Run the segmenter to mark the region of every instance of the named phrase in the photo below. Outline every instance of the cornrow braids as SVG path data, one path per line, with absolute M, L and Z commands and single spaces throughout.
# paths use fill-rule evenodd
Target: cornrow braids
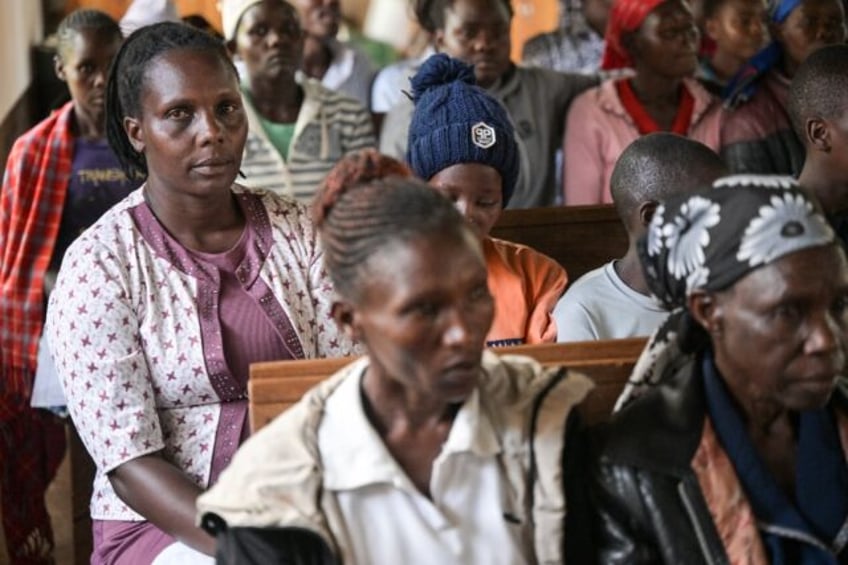
M 71 12 L 61 21 L 57 29 L 57 56 L 64 58 L 64 54 L 73 47 L 73 41 L 76 35 L 83 30 L 93 30 L 116 37 L 121 38 L 122 34 L 118 23 L 107 14 L 101 11 L 92 9 L 79 9 Z
M 123 44 L 114 59 L 106 87 L 106 132 L 109 143 L 128 178 L 146 178 L 148 173 L 144 155 L 134 149 L 124 129 L 123 122 L 125 117 L 138 117 L 142 115 L 141 101 L 144 91 L 147 68 L 155 58 L 174 50 L 187 49 L 215 53 L 223 60 L 234 75 L 238 74 L 222 42 L 213 36 L 183 23 L 163 22 L 140 28 L 131 34 Z
M 413 176 L 411 171 L 406 165 L 391 157 L 380 153 L 376 149 L 368 148 L 346 155 L 340 159 L 327 175 L 324 180 L 318 197 L 313 200 L 312 216 L 314 224 L 320 227 L 339 195 L 350 185 L 384 179 L 390 176 L 406 178 Z
M 445 11 L 454 4 L 457 0 L 414 0 L 414 12 L 417 20 L 423 29 L 433 35 L 438 29 L 444 29 L 445 23 Z M 494 0 L 501 3 L 507 9 L 510 21 L 512 20 L 514 13 L 510 0 Z
M 321 211 L 315 215 L 324 252 L 324 265 L 338 293 L 349 300 L 357 301 L 369 259 L 378 253 L 382 248 L 436 234 L 459 233 L 466 228 L 464 220 L 449 200 L 420 180 L 395 176 L 380 177 L 368 174 L 369 180 L 361 181 L 342 172 L 337 178 L 343 178 L 342 182 L 325 183 L 317 196 L 314 209 Z

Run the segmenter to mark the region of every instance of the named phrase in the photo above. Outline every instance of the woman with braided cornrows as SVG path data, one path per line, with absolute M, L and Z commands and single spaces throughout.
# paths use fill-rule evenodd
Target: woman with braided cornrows
M 138 183 L 127 178 L 105 139 L 105 115 L 104 92 L 109 66 L 123 39 L 117 23 L 106 14 L 93 10 L 76 10 L 59 24 L 55 71 L 70 91 L 71 100 L 17 139 L 8 158 L 0 196 L 0 380 L 0 496 L 7 551 L 12 563 L 48 563 L 53 545 L 51 526 L 44 503 L 44 493 L 62 458 L 65 445 L 65 428 L 61 420 L 49 412 L 29 406 L 59 407 L 65 403 L 42 334 L 44 307 L 64 253 L 72 241 L 115 203 L 125 197 Z
M 370 151 L 342 161 L 327 178 L 313 210 L 325 252 L 325 266 L 338 292 L 333 316 L 343 331 L 363 344 L 368 354 L 323 382 L 244 445 L 217 485 L 197 500 L 203 525 L 219 536 L 219 560 L 226 563 L 279 563 L 283 555 L 312 563 L 498 564 L 559 563 L 584 539 L 566 534 L 565 498 L 573 491 L 563 481 L 580 475 L 571 466 L 579 462 L 575 405 L 593 388 L 587 378 L 564 370 L 546 369 L 524 357 L 501 359 L 483 348 L 493 316 L 493 301 L 487 286 L 487 272 L 480 241 L 448 200 L 419 180 L 397 177 L 408 172 L 397 162 Z M 569 518 L 577 500 L 568 498 Z
M 107 89 L 107 134 L 127 173 L 145 178 L 143 186 L 117 205 L 69 248 L 49 305 L 47 333 L 74 422 L 97 467 L 91 506 L 94 537 L 93 563 L 206 563 L 214 551 L 214 540 L 194 524 L 195 498 L 214 482 L 248 432 L 246 389 L 249 363 L 265 360 L 351 354 L 349 343 L 332 325 L 329 313 L 330 282 L 325 276 L 316 238 L 304 208 L 293 201 L 235 185 L 247 129 L 236 72 L 223 46 L 212 36 L 183 24 L 164 23 L 142 28 L 130 36 L 116 56 Z

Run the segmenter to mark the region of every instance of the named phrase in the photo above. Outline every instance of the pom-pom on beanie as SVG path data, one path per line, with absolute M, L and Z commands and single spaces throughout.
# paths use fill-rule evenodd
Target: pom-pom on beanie
M 475 84 L 475 77 L 471 66 L 442 54 L 435 54 L 426 60 L 411 81 L 415 107 L 409 130 L 407 160 L 415 175 L 427 181 L 439 172 L 453 165 L 465 163 L 478 163 L 493 167 L 501 174 L 504 207 L 514 191 L 519 171 L 519 154 L 513 126 L 507 112 L 497 100 Z

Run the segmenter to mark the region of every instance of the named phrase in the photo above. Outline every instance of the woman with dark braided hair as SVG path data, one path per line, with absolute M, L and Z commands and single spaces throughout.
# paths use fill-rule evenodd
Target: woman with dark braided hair
M 42 334 L 45 303 L 68 245 L 110 207 L 128 194 L 137 184 L 124 175 L 105 138 L 105 87 L 109 66 L 123 39 L 116 21 L 96 10 L 77 10 L 68 15 L 59 25 L 55 72 L 69 87 L 72 100 L 20 137 L 14 145 L 8 159 L 0 196 L 0 409 L 0 491 L 4 531 L 10 559 L 15 564 L 50 563 L 52 533 L 43 495 L 61 460 L 65 443 L 65 428 L 61 421 L 49 413 L 29 406 L 57 407 L 65 403 Z
M 351 354 L 350 343 L 330 324 L 329 282 L 324 273 L 316 238 L 304 208 L 293 201 L 235 185 L 248 127 L 235 70 L 222 44 L 208 34 L 182 24 L 164 23 L 142 28 L 130 36 L 116 56 L 107 88 L 107 131 L 110 142 L 128 174 L 146 178 L 143 186 L 117 205 L 69 248 L 51 300 L 48 315 L 48 334 L 72 418 L 97 467 L 91 508 L 94 534 L 93 563 L 205 563 L 211 561 L 215 541 L 194 524 L 195 498 L 214 482 L 248 432 L 246 388 L 249 363 L 265 360 Z
M 396 176 L 407 172 L 395 161 L 370 151 L 342 161 L 328 177 L 313 209 L 325 252 L 325 265 L 338 293 L 333 316 L 344 332 L 361 342 L 369 353 L 306 394 L 303 400 L 258 433 L 240 451 L 217 485 L 197 500 L 204 526 L 219 535 L 219 559 L 225 563 L 339 563 L 472 564 L 563 563 L 567 542 L 576 547 L 582 538 L 566 534 L 565 498 L 573 491 L 562 483 L 579 475 L 570 467 L 578 461 L 574 408 L 593 388 L 588 378 L 562 370 L 546 370 L 523 356 L 504 359 L 484 350 L 485 338 L 493 318 L 493 301 L 487 285 L 487 271 L 480 241 L 450 201 L 421 181 Z M 568 498 L 569 518 L 577 500 Z

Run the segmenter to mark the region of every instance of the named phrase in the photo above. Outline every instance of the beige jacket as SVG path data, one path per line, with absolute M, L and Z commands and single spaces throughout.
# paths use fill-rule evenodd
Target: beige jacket
M 543 368 L 532 359 L 518 356 L 499 356 L 487 351 L 483 358 L 483 374 L 479 386 L 481 408 L 492 423 L 501 445 L 500 459 L 504 475 L 523 515 L 518 517 L 525 526 L 523 536 L 527 547 L 533 547 L 536 564 L 561 564 L 566 506 L 561 463 L 567 419 L 572 409 L 584 399 L 595 385 L 582 374 Z M 363 371 L 369 365 L 367 357 L 354 362 L 308 392 L 301 401 L 260 431 L 243 445 L 216 485 L 198 499 L 199 517 L 211 512 L 224 519 L 230 527 L 299 527 L 317 532 L 341 555 L 329 524 L 339 523 L 340 515 L 332 496 L 322 489 L 322 467 L 318 444 L 318 432 L 325 402 L 342 380 Z

